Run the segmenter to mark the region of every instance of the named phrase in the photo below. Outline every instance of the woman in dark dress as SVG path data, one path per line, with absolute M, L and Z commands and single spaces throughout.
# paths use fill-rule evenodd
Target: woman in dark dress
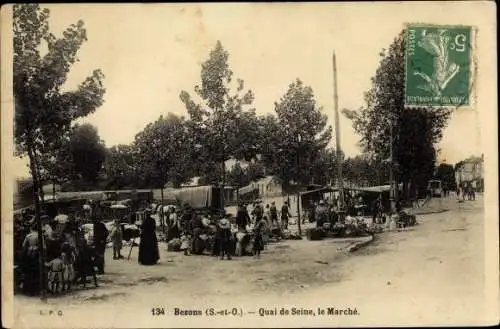
M 158 262 L 159 258 L 159 253 L 158 242 L 156 234 L 156 223 L 154 219 L 150 216 L 150 212 L 146 212 L 146 217 L 143 222 L 141 228 L 140 240 L 139 251 L 139 263 L 143 265 L 154 265 Z
M 255 225 L 254 230 L 254 237 L 253 252 L 254 256 L 260 257 L 260 253 L 264 248 L 264 242 L 263 235 L 265 231 L 266 227 L 266 223 L 265 219 L 261 218 L 262 219 L 259 219 Z

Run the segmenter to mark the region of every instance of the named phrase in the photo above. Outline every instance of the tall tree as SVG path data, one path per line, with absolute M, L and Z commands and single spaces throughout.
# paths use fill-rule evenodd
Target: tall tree
M 225 181 L 225 162 L 231 158 L 248 160 L 256 156 L 258 148 L 258 138 L 257 119 L 253 109 L 245 109 L 252 104 L 254 96 L 250 90 L 244 92 L 244 81 L 237 78 L 236 86 L 232 86 L 233 78 L 233 73 L 228 64 L 229 54 L 218 41 L 201 68 L 201 85 L 196 85 L 194 89 L 201 102 L 195 102 L 187 91 L 181 91 L 180 98 L 186 107 L 190 118 L 189 126 L 192 134 L 196 140 L 195 144 L 200 146 L 198 152 L 198 162 L 220 165 L 222 176 L 220 182 L 223 188 Z M 213 171 L 214 167 L 210 166 L 206 169 Z M 235 93 L 231 89 L 236 89 Z
M 432 175 L 436 156 L 435 144 L 441 139 L 443 129 L 446 125 L 451 111 L 445 109 L 417 108 L 406 108 L 404 104 L 405 58 L 405 32 L 403 31 L 394 41 L 387 52 L 383 50 L 380 55 L 382 58 L 379 66 L 372 80 L 372 87 L 365 95 L 365 106 L 358 111 L 343 110 L 343 114 L 352 120 L 354 129 L 361 137 L 360 145 L 367 154 L 378 161 L 389 158 L 390 135 L 390 127 L 393 126 L 393 166 L 397 175 L 404 184 L 404 188 L 408 193 L 408 186 L 423 187 Z
M 55 198 L 57 184 L 63 184 L 72 180 L 75 179 L 76 174 L 74 169 L 73 160 L 69 145 L 69 136 L 61 136 L 59 140 L 55 140 L 53 144 L 43 145 L 40 155 L 40 159 L 39 161 L 41 185 L 48 183 L 52 184 L 52 188 L 53 198 Z M 43 200 L 43 191 L 41 191 L 42 195 Z
M 236 189 L 237 193 L 240 188 L 245 186 L 249 184 L 250 182 L 249 176 L 248 173 L 247 168 L 244 169 L 239 163 L 236 163 L 226 175 L 228 184 Z
M 38 4 L 15 4 L 13 8 L 13 82 L 15 110 L 15 125 L 14 132 L 17 154 L 23 156 L 28 155 L 31 175 L 33 179 L 34 191 L 35 212 L 41 237 L 40 208 L 40 193 L 41 189 L 40 164 L 41 150 L 48 145 L 57 145 L 56 140 L 70 129 L 72 121 L 78 118 L 83 117 L 95 111 L 102 103 L 105 90 L 102 83 L 103 75 L 100 70 L 96 70 L 73 91 L 61 91 L 64 85 L 71 66 L 77 59 L 77 51 L 87 39 L 83 21 L 79 21 L 66 29 L 61 38 L 56 38 L 49 30 L 48 18 L 50 13 L 48 9 L 41 9 Z M 47 53 L 42 56 L 40 52 L 42 41 L 47 45 Z M 42 285 L 42 299 L 45 299 L 45 290 Z M 43 265 L 43 254 L 39 262 Z
M 90 124 L 84 124 L 82 125 L 77 125 L 74 127 L 69 140 L 69 145 L 75 172 L 85 181 L 89 183 L 95 183 L 97 180 L 102 168 L 106 155 L 106 149 L 104 144 L 98 134 L 97 128 Z
M 298 79 L 293 82 L 279 102 L 275 103 L 276 119 L 269 117 L 263 118 L 262 129 L 266 134 L 262 148 L 262 162 L 282 179 L 286 186 L 292 179 L 302 184 L 308 184 L 313 176 L 312 165 L 321 154 L 331 139 L 332 129 L 327 123 L 327 117 L 316 104 L 312 88 L 305 85 Z
M 162 116 L 153 123 L 148 124 L 135 138 L 134 145 L 137 158 L 138 173 L 143 177 L 145 186 L 163 189 L 166 183 L 171 180 L 175 187 L 190 180 L 193 174 L 193 169 L 190 164 L 193 147 L 193 142 L 188 133 L 184 118 L 171 114 L 165 117 Z
M 437 168 L 437 178 L 441 180 L 442 182 L 443 187 L 445 187 L 449 190 L 455 190 L 456 188 L 455 171 L 453 165 L 445 163 L 441 163 Z
M 107 182 L 107 188 L 111 189 L 130 188 L 137 188 L 141 185 L 137 179 L 136 155 L 134 153 L 134 149 L 132 145 L 118 145 L 112 147 L 107 150 L 106 158 L 103 165 L 103 170 L 106 176 Z

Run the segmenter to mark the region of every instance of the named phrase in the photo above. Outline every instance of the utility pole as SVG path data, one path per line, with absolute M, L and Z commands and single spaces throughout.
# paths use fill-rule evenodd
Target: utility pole
M 389 169 L 390 191 L 390 206 L 391 214 L 395 214 L 395 198 L 394 183 L 393 162 L 393 123 L 392 118 L 391 116 L 390 125 L 390 156 Z
M 300 150 L 301 136 L 300 133 L 297 137 L 297 141 L 298 141 L 296 154 L 297 160 L 297 184 L 299 188 L 300 186 L 299 182 L 300 180 Z M 301 200 L 300 195 L 300 190 L 298 187 L 297 192 L 297 210 L 298 220 L 297 218 L 298 232 L 299 236 L 301 236 L 301 221 L 300 204 Z
M 342 153 L 340 141 L 340 125 L 339 121 L 338 100 L 337 76 L 336 59 L 335 52 L 333 52 L 332 60 L 333 66 L 333 90 L 334 102 L 335 122 L 336 144 L 338 172 L 338 178 L 339 200 L 339 218 L 340 222 L 344 222 L 345 216 L 344 193 L 343 183 L 342 166 Z

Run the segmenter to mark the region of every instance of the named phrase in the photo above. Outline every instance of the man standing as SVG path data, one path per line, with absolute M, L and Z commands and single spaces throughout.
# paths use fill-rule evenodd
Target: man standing
M 261 201 L 259 200 L 254 207 L 253 212 L 254 217 L 254 221 L 255 223 L 261 219 L 263 218 L 264 214 L 264 210 L 261 204 Z
M 106 243 L 109 233 L 105 225 L 97 216 L 93 216 L 93 234 L 94 248 L 96 253 L 98 257 L 97 262 L 98 274 L 104 274 L 105 259 L 105 255 Z
M 270 219 L 270 223 L 273 225 L 270 227 L 274 227 L 277 223 L 278 221 L 278 217 L 277 208 L 274 201 L 272 201 L 269 212 Z
M 378 218 L 380 211 L 380 206 L 381 200 L 380 196 L 372 202 L 372 222 L 374 223 L 378 223 Z
M 282 228 L 287 230 L 288 226 L 289 217 L 291 217 L 288 206 L 288 204 L 285 200 L 283 207 L 282 205 L 281 214 L 281 215 Z
M 250 218 L 248 213 L 246 209 L 242 203 L 240 203 L 237 210 L 236 217 L 236 223 L 238 227 L 238 230 L 243 232 L 246 231 L 246 227 L 250 222 Z

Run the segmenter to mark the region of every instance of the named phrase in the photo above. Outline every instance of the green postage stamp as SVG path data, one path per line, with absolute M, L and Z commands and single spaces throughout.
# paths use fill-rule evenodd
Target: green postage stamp
M 471 105 L 472 73 L 472 47 L 473 29 L 469 26 L 442 26 L 419 24 L 408 24 L 406 32 L 406 65 L 405 88 L 405 105 L 411 106 L 455 107 Z

